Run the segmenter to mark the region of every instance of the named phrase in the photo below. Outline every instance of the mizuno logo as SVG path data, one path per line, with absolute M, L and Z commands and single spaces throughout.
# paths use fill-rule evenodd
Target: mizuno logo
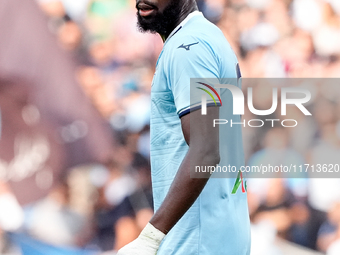
M 194 43 L 186 45 L 183 44 L 178 47 L 179 48 L 183 48 L 188 51 L 189 51 L 191 46 L 198 44 L 200 42 L 195 42 L 197 43 Z

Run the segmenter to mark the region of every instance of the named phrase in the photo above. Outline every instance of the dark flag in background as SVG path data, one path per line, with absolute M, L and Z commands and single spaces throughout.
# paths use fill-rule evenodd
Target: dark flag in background
M 0 181 L 8 182 L 21 204 L 31 202 L 45 195 L 54 184 L 65 172 L 68 168 L 80 164 L 105 161 L 113 150 L 113 141 L 109 126 L 101 117 L 75 81 L 75 72 L 76 66 L 69 55 L 58 46 L 56 38 L 48 31 L 47 20 L 32 0 L 0 0 L 0 100 L 1 122 L 0 155 Z

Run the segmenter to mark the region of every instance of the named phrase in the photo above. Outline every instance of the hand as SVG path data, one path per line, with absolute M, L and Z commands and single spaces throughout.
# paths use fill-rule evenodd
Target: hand
M 139 237 L 119 250 L 117 254 L 118 255 L 156 255 L 159 247 L 161 243 L 165 236 L 166 235 L 159 230 L 155 228 L 152 224 L 148 223 L 139 236 Z

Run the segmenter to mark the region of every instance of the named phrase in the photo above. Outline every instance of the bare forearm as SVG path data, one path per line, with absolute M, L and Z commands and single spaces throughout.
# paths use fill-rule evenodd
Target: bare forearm
M 194 203 L 204 188 L 210 176 L 204 176 L 207 178 L 202 178 L 196 179 L 190 178 L 190 170 L 196 165 L 203 166 L 216 165 L 219 161 L 218 157 L 212 156 L 207 154 L 203 155 L 192 150 L 189 150 L 180 167 L 164 201 L 151 220 L 150 223 L 164 233 L 168 233 L 171 229 L 180 219 Z

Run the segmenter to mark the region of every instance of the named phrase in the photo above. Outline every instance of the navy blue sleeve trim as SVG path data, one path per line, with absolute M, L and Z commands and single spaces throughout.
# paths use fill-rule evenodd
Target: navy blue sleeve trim
M 184 116 L 185 115 L 189 114 L 191 112 L 201 109 L 201 105 L 197 105 L 197 106 L 189 108 L 179 113 L 179 116 L 180 118 Z M 219 102 L 216 104 L 213 102 L 209 103 L 207 103 L 207 107 L 212 107 L 214 106 L 218 107 L 222 105 Z

